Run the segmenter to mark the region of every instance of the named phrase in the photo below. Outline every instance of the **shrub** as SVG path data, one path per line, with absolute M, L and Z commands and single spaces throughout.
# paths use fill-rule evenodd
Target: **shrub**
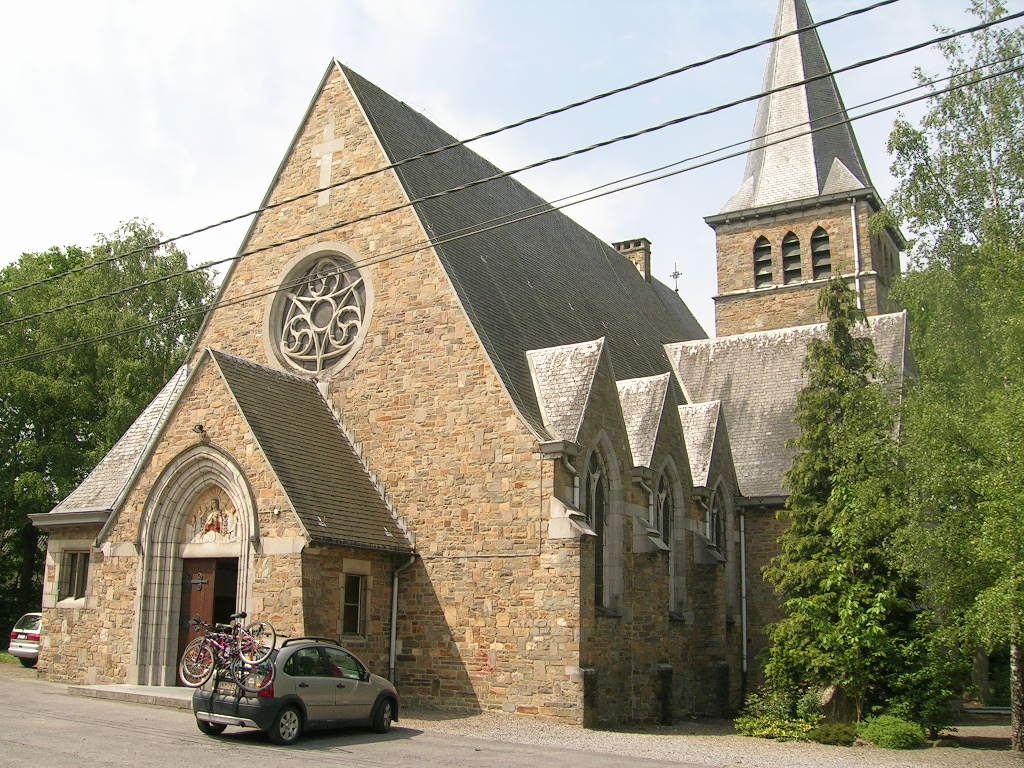
M 902 719 L 893 715 L 880 715 L 868 719 L 859 726 L 858 733 L 861 737 L 879 747 L 893 749 L 911 749 L 925 746 L 924 732 L 920 725 Z
M 818 743 L 832 745 L 851 746 L 856 741 L 856 730 L 851 724 L 835 722 L 825 722 L 810 730 L 807 734 L 808 739 Z
M 741 735 L 784 741 L 806 739 L 808 732 L 816 726 L 822 719 L 819 715 L 793 715 L 794 706 L 787 695 L 781 692 L 769 690 L 763 690 L 749 695 L 745 708 L 734 721 L 734 726 Z

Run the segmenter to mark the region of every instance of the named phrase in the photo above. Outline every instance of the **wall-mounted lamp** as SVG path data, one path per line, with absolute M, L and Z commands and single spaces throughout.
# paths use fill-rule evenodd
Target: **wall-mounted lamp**
M 205 428 L 203 424 L 197 424 L 193 426 L 192 431 L 198 435 L 199 435 L 201 439 L 206 440 L 208 436 L 207 435 Z

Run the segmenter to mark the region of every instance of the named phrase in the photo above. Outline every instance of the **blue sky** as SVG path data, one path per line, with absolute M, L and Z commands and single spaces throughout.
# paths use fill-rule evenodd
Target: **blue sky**
M 0 265 L 52 245 L 87 244 L 128 217 L 144 217 L 172 236 L 257 207 L 326 67 L 334 56 L 460 138 L 770 36 L 777 0 L 334 0 L 213 0 L 154 3 L 98 0 L 91 2 L 16 3 L 6 7 L 0 38 L 0 211 Z M 670 285 L 678 268 L 680 293 L 708 331 L 713 331 L 714 237 L 702 218 L 716 212 L 740 184 L 741 158 L 569 209 L 568 213 L 608 242 L 644 236 L 652 240 L 654 274 Z M 767 47 L 473 145 L 501 168 L 511 168 L 754 93 L 760 89 Z M 549 200 L 750 137 L 754 103 L 525 174 L 522 181 Z M 965 0 L 901 0 L 896 4 L 822 29 L 821 38 L 834 68 L 933 37 L 935 25 L 957 28 L 973 23 Z M 922 51 L 838 77 L 848 107 L 913 84 L 913 69 L 941 72 L 941 58 L 933 51 Z M 885 145 L 895 112 L 854 123 L 874 184 L 884 196 L 892 190 Z M 244 233 L 245 223 L 181 241 L 194 262 L 233 255 Z M 808 0 L 812 14 L 820 20 L 868 4 L 870 0 Z

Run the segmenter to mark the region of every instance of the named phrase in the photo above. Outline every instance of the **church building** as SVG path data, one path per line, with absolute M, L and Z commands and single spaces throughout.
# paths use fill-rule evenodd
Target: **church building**
M 33 522 L 48 533 L 39 672 L 50 680 L 172 686 L 190 616 L 221 620 L 237 609 L 274 624 L 279 634 L 338 637 L 376 672 L 395 680 L 405 703 L 462 712 L 506 711 L 589 725 L 726 714 L 740 706 L 779 603 L 759 575 L 774 547 L 795 426 L 792 415 L 808 341 L 823 333 L 815 307 L 818 290 L 836 274 L 848 280 L 871 319 L 868 330 L 883 361 L 904 370 L 907 320 L 888 299 L 887 287 L 899 268 L 900 234 L 868 232 L 867 220 L 880 206 L 833 78 L 802 83 L 830 68 L 815 29 L 775 42 L 765 77 L 766 96 L 760 102 L 744 178 L 736 194 L 706 222 L 717 232 L 716 336 L 709 338 L 677 294 L 651 275 L 651 244 L 643 237 L 605 243 L 403 103 L 337 61 L 329 64 L 185 364 L 73 494 Z M 775 30 L 780 35 L 813 24 L 804 0 L 781 0 Z

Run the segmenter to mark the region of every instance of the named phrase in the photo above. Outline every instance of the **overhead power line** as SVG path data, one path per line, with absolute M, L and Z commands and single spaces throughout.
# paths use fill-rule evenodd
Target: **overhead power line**
M 744 149 L 699 163 L 590 195 L 558 207 L 548 206 L 541 210 L 536 210 L 506 221 L 502 221 L 455 235 L 431 240 L 420 245 L 374 259 L 367 260 L 353 268 L 371 266 L 457 240 L 482 234 L 488 231 L 559 211 L 572 206 L 672 177 L 746 154 Z M 146 323 L 16 357 L 0 360 L 0 365 L 9 365 L 139 332 L 193 315 L 206 313 L 214 309 L 232 306 L 264 297 L 299 285 L 305 281 L 301 279 L 273 288 L 251 293 L 226 301 L 214 302 L 199 308 L 172 314 Z M 979 84 L 997 77 L 1024 71 L 1024 63 L 1001 71 L 991 73 L 970 81 L 956 83 L 938 91 L 934 91 L 816 128 L 810 128 L 802 133 L 789 135 L 764 142 L 758 146 L 768 147 L 896 109 L 930 98 Z M 898 94 L 891 94 L 869 103 L 887 99 Z M 625 178 L 647 175 L 651 171 Z M 720 151 L 714 150 L 701 156 Z M 611 182 L 601 187 L 619 182 Z
M 866 59 L 792 83 L 763 91 L 635 131 L 608 139 L 558 155 L 542 159 L 508 171 L 503 171 L 390 207 L 376 210 L 351 219 L 335 222 L 325 227 L 309 231 L 228 257 L 203 264 L 149 281 L 126 287 L 115 292 L 1 322 L 0 328 L 88 304 L 100 299 L 122 294 L 132 290 L 239 260 L 266 251 L 357 224 L 425 202 L 456 193 L 556 162 L 681 124 L 702 117 L 708 116 L 769 95 L 822 80 L 911 52 L 934 44 L 977 31 L 1024 16 L 1022 12 L 948 33 L 884 54 Z M 125 257 L 127 253 L 96 262 L 90 266 L 98 266 Z M 155 243 L 151 248 L 160 247 Z
M 778 35 L 767 38 L 622 86 L 486 131 L 464 140 L 456 141 L 307 192 L 253 209 L 160 241 L 150 246 L 135 249 L 5 290 L 0 292 L 0 298 L 39 285 L 44 284 L 152 249 L 162 247 L 188 237 L 203 233 L 306 198 L 380 173 L 406 164 L 556 115 L 701 67 L 714 63 L 803 32 L 812 30 L 892 4 L 900 0 L 880 0 L 872 4 Z

